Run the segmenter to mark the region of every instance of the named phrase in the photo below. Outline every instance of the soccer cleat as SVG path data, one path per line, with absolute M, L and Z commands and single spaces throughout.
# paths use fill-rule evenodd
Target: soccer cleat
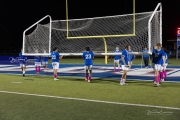
M 87 81 L 90 83 L 90 80 Z
M 87 78 L 84 79 L 87 81 Z
M 25 77 L 25 74 L 23 74 L 23 77 Z
M 55 81 L 60 80 L 58 78 L 54 78 Z
M 156 85 L 157 87 L 161 85 L 159 84 L 158 82 Z
M 163 80 L 165 79 L 161 79 L 161 82 L 165 81 Z

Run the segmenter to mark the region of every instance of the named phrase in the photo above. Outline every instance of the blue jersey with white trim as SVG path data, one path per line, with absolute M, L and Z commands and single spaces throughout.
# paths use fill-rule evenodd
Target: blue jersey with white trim
M 25 64 L 27 59 L 27 57 L 25 57 L 21 54 L 23 53 L 21 51 L 19 54 L 19 60 L 20 64 Z
M 115 55 L 114 58 L 114 60 L 120 60 L 121 58 L 121 56 L 119 55 Z M 114 53 L 120 53 L 120 50 L 114 50 Z
M 58 52 L 53 51 L 51 54 L 52 63 L 53 62 L 59 62 L 60 53 Z
M 158 50 L 154 49 L 152 55 L 152 63 L 158 64 L 162 64 L 163 62 L 163 58 L 161 57 L 165 56 L 164 52 L 165 53 L 162 49 Z
M 82 56 L 84 60 L 84 65 L 93 65 L 93 61 L 94 53 L 91 51 L 87 51 L 83 52 L 83 55 Z
M 122 56 L 123 57 L 126 64 L 127 66 L 128 64 L 128 51 L 125 49 L 124 51 L 123 49 Z M 121 65 L 124 65 L 124 63 L 125 62 L 121 61 Z

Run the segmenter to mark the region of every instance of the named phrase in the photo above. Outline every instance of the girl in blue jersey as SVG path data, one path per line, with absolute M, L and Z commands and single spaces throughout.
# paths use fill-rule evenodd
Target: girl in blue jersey
M 48 59 L 48 56 L 42 56 L 42 65 L 44 69 L 44 72 L 47 72 Z M 46 53 L 46 50 L 44 50 L 44 53 Z
M 129 62 L 128 57 L 128 52 L 130 49 L 130 45 L 127 45 L 125 49 L 126 50 L 123 50 L 121 57 L 121 64 L 123 72 L 122 77 L 120 83 L 120 85 L 125 85 L 126 80 L 127 72 L 129 68 L 129 65 L 128 60 Z
M 83 56 L 85 69 L 86 70 L 85 77 L 85 81 L 86 79 L 89 83 L 91 81 L 92 73 L 92 68 L 93 64 L 94 54 L 91 50 L 90 52 L 90 47 L 86 47 L 85 50 L 87 51 L 83 52 L 82 58 Z
M 25 76 L 26 67 L 26 63 L 27 57 L 24 57 L 22 54 L 22 49 L 21 52 L 19 54 L 19 58 L 20 66 L 22 70 L 23 76 Z
M 159 43 L 156 44 L 157 48 L 153 50 L 152 55 L 152 63 L 154 71 L 154 78 L 155 76 L 154 80 L 154 84 L 158 86 L 159 86 L 161 81 L 160 80 L 160 73 L 159 73 L 161 69 L 162 64 L 164 67 L 165 65 L 165 57 L 164 52 L 161 48 L 161 44 Z
M 37 74 L 41 73 L 40 72 L 41 61 L 41 57 L 39 56 L 34 56 L 35 66 L 36 75 Z M 38 53 L 38 50 L 35 50 L 35 53 Z
M 118 72 L 120 72 L 120 62 L 121 56 L 119 55 L 114 55 L 114 72 L 116 69 L 116 63 L 118 66 Z M 120 53 L 119 47 L 116 47 L 116 50 L 114 50 L 114 53 Z
M 58 51 L 58 49 L 56 46 L 54 49 L 53 47 L 53 52 L 51 54 L 52 64 L 54 76 L 54 80 L 60 80 L 57 78 L 57 74 L 59 67 L 59 60 L 62 59 L 63 55 L 62 57 Z

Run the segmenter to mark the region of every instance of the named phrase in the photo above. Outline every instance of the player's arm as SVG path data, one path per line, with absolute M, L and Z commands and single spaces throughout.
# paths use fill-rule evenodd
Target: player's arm
M 85 54 L 83 52 L 82 58 L 85 59 Z
M 62 59 L 63 57 L 63 55 L 61 55 L 60 54 L 59 59 Z

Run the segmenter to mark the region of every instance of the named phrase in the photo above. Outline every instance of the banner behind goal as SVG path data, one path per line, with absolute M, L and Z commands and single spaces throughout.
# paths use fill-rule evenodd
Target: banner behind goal
M 144 47 L 147 47 L 150 54 L 155 44 L 159 42 L 162 43 L 162 10 L 160 2 L 153 12 L 149 12 L 139 13 L 135 13 L 135 34 L 129 34 L 133 32 L 133 14 L 122 15 L 110 16 L 94 18 L 78 19 L 74 19 L 68 20 L 68 26 L 66 20 L 52 20 L 51 22 L 51 17 L 49 23 L 45 24 L 40 24 L 40 21 L 39 21 L 33 25 L 37 26 L 33 32 L 29 34 L 25 33 L 31 28 L 29 28 L 24 32 L 23 47 L 23 55 L 37 55 L 36 50 L 38 49 L 40 55 L 44 55 L 44 50 L 46 50 L 46 54 L 50 54 L 53 47 L 58 47 L 60 53 L 66 55 L 81 55 L 87 45 L 97 54 L 102 55 L 108 55 L 106 54 L 112 55 L 115 48 L 117 45 L 122 51 L 128 43 L 131 47 L 133 52 L 140 53 Z M 70 37 L 71 36 L 87 36 L 85 37 L 80 37 L 68 39 L 67 38 L 67 31 Z M 103 37 L 111 34 L 115 35 L 116 34 L 122 34 L 122 36 L 116 37 L 117 36 L 109 37 Z M 98 36 L 96 37 L 88 37 L 89 36 Z M 68 28 L 68 32 L 67 30 L 67 26 Z

